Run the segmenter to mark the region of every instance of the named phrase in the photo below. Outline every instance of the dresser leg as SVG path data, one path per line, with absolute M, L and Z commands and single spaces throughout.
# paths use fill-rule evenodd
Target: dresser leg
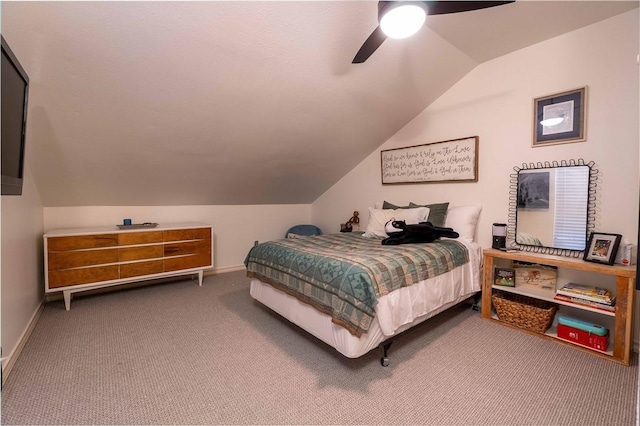
M 198 278 L 199 286 L 202 286 L 203 280 L 203 270 L 199 270 L 201 271 L 198 271 Z
M 65 304 L 65 308 L 67 311 L 70 310 L 71 294 L 71 292 L 69 291 L 63 291 L 64 302 Z

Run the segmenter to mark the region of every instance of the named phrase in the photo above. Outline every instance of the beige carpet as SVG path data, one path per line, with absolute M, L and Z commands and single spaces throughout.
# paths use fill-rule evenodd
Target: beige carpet
M 356 360 L 348 359 L 251 299 L 243 272 L 206 277 L 202 288 L 190 280 L 73 299 L 70 311 L 66 312 L 62 301 L 48 304 L 2 390 L 2 424 L 422 424 L 445 425 L 635 425 L 637 390 L 637 354 L 630 368 L 484 320 L 466 305 L 444 313 L 397 338 L 390 351 L 390 367 L 380 367 L 378 349 Z

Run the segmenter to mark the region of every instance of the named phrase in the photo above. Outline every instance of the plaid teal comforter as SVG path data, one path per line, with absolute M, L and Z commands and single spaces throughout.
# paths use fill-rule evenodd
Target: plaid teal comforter
M 465 246 L 454 240 L 440 240 L 426 244 L 407 244 L 396 246 L 382 246 L 380 238 L 365 238 L 355 233 L 342 233 L 294 239 L 286 239 L 263 243 L 252 247 L 245 260 L 248 277 L 257 278 L 289 294 L 331 316 L 334 323 L 341 325 L 357 336 L 367 332 L 373 319 L 378 298 L 395 290 L 444 273 L 468 262 L 469 254 Z

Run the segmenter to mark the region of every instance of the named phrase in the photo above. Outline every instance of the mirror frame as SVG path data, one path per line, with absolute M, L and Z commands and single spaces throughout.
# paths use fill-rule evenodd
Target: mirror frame
M 590 170 L 589 176 L 588 191 L 587 226 L 586 225 L 585 245 L 589 234 L 595 229 L 596 207 L 596 193 L 598 177 L 598 172 L 593 161 L 587 163 L 582 159 L 575 160 L 529 163 L 523 163 L 521 167 L 514 166 L 515 173 L 510 175 L 509 208 L 507 235 L 508 244 L 509 248 L 518 250 L 580 258 L 584 255 L 584 250 L 565 249 L 552 247 L 523 245 L 516 242 L 517 199 L 518 193 L 518 178 L 520 170 L 532 170 L 548 168 L 570 167 L 575 166 L 588 166 Z

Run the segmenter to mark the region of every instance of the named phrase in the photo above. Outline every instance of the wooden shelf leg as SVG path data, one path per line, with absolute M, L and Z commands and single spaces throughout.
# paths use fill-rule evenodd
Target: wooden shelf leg
M 491 296 L 492 292 L 493 276 L 494 258 L 490 256 L 484 256 L 483 261 L 482 288 L 482 293 L 481 316 L 484 318 L 491 318 Z
M 629 365 L 632 342 L 632 334 L 633 326 L 632 322 L 633 308 L 630 296 L 635 290 L 635 280 L 630 278 L 617 276 L 616 309 L 615 324 L 613 333 L 614 335 L 614 343 L 613 354 L 614 358 L 622 361 L 625 365 Z

